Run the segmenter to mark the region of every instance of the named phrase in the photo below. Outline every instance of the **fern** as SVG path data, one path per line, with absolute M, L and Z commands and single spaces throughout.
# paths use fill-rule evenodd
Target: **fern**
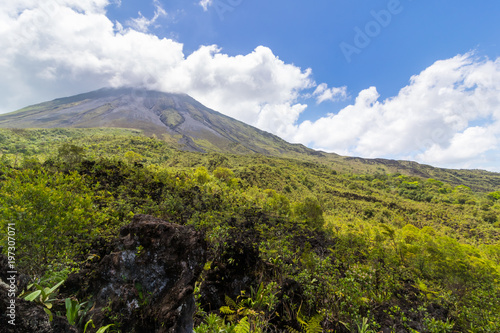
M 220 312 L 226 315 L 234 314 L 236 312 L 234 311 L 228 306 L 223 306 L 220 308 Z
M 300 313 L 300 311 L 297 315 L 297 320 L 305 333 L 319 333 L 323 332 L 323 330 L 321 324 L 324 318 L 324 314 L 320 313 L 317 314 L 312 317 L 308 320 L 302 317 Z
M 248 317 L 243 317 L 235 328 L 235 333 L 249 333 L 250 331 L 250 324 L 248 320 Z
M 234 300 L 229 297 L 230 296 L 225 295 L 225 300 L 227 307 L 235 309 L 239 308 L 238 307 L 238 306 Z
M 301 332 L 287 325 L 288 326 L 286 326 L 289 333 L 301 333 Z
M 311 318 L 308 322 L 306 333 L 321 333 L 323 330 L 321 324 L 324 318 L 324 314 L 317 314 Z

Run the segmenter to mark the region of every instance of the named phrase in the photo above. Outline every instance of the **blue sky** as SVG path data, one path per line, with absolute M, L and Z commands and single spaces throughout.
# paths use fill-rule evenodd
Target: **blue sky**
M 346 1 L 318 0 L 313 1 L 253 0 L 213 1 L 207 11 L 203 11 L 199 3 L 176 0 L 160 2 L 169 15 L 158 21 L 159 26 L 150 30 L 158 36 L 172 38 L 184 44 L 184 53 L 190 54 L 202 45 L 216 44 L 228 55 L 248 54 L 258 45 L 268 46 L 282 60 L 302 68 L 312 68 L 316 82 L 325 82 L 332 86 L 345 86 L 354 93 L 375 85 L 382 99 L 396 95 L 401 88 L 407 84 L 411 76 L 420 72 L 438 60 L 451 58 L 472 51 L 479 55 L 497 58 L 500 54 L 500 2 L 491 0 L 476 2 L 469 1 L 369 0 Z M 369 37 L 369 45 L 350 55 L 348 61 L 340 46 L 344 42 L 355 47 L 356 27 L 363 31 L 372 22 L 378 22 L 372 12 L 380 16 L 381 11 L 388 11 L 390 5 L 398 10 L 391 14 L 385 27 L 380 25 L 380 32 L 374 37 Z M 109 6 L 108 17 L 124 23 L 140 11 L 145 17 L 154 17 L 155 8 L 153 2 L 123 0 L 120 6 Z M 319 117 L 326 112 L 333 112 L 345 103 L 336 105 L 321 105 L 301 114 L 301 120 Z
M 20 4 L 0 4 L 0 41 L 7 52 L 0 56 L 0 69 L 5 79 L 1 84 L 0 112 L 11 111 L 26 105 L 107 86 L 143 86 L 153 89 L 186 92 L 206 105 L 226 114 L 278 135 L 289 141 L 302 143 L 310 147 L 347 155 L 409 159 L 438 166 L 458 168 L 479 168 L 500 171 L 500 19 L 500 1 L 363 0 L 352 1 L 330 0 L 301 1 L 221 0 L 153 0 L 149 1 L 127 0 L 61 0 L 51 5 L 27 0 Z

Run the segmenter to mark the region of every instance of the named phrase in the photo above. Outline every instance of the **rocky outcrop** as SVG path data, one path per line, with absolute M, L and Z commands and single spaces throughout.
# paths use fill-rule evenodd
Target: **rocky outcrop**
M 87 287 L 82 297 L 94 296 L 94 309 L 87 314 L 87 320 L 92 318 L 97 327 L 113 323 L 117 325 L 122 332 L 139 333 L 180 333 L 193 331 L 193 323 L 192 319 L 195 308 L 193 293 L 195 283 L 202 271 L 206 258 L 206 244 L 201 234 L 188 227 L 171 223 L 146 215 L 136 215 L 131 223 L 120 230 L 120 236 L 114 245 L 111 252 L 103 257 L 92 269 L 92 273 L 88 276 L 79 278 L 71 277 L 70 281 L 87 281 Z

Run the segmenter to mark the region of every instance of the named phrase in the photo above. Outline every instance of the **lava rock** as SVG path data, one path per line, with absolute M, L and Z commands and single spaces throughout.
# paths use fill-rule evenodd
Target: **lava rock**
M 93 296 L 94 307 L 87 315 L 87 320 L 92 319 L 98 327 L 113 323 L 123 332 L 132 333 L 181 333 L 193 331 L 193 315 L 196 307 L 193 294 L 195 282 L 201 273 L 206 260 L 206 244 L 202 235 L 191 228 L 164 221 L 147 215 L 136 215 L 131 223 L 120 230 L 120 236 L 111 252 L 103 257 L 90 277 L 85 294 Z

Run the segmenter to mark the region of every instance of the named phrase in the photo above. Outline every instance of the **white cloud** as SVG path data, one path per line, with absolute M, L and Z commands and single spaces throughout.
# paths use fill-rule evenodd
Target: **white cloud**
M 274 133 L 279 136 L 283 137 L 294 130 L 294 125 L 297 121 L 300 115 L 307 107 L 307 105 L 301 104 L 290 105 L 290 103 L 286 103 L 282 104 L 268 104 L 263 107 L 258 116 L 258 119 L 255 125 L 259 128 L 267 130 Z
M 201 0 L 199 3 L 200 6 L 202 6 L 204 11 L 207 11 L 209 6 L 211 6 L 213 2 L 213 0 Z
M 0 13 L 9 13 L 0 22 L 0 40 L 5 41 L 0 56 L 0 67 L 4 80 L 0 83 L 1 111 L 6 112 L 28 104 L 91 90 L 105 86 L 138 86 L 165 91 L 175 91 L 187 93 L 206 105 L 238 119 L 255 125 L 259 122 L 265 130 L 273 131 L 280 120 L 271 110 L 279 110 L 283 113 L 289 112 L 295 115 L 306 107 L 295 102 L 303 90 L 314 87 L 311 72 L 283 62 L 268 48 L 260 46 L 247 55 L 229 56 L 216 46 L 203 46 L 186 57 L 183 53 L 183 45 L 170 39 L 162 39 L 145 32 L 157 17 L 165 15 L 158 3 L 156 14 L 151 20 L 139 17 L 134 28 L 125 28 L 118 22 L 112 22 L 104 15 L 108 1 L 89 0 L 85 1 L 59 0 L 48 5 L 35 0 L 24 0 L 23 5 L 0 4 Z M 281 122 L 288 125 L 297 118 L 284 117 Z
M 412 77 L 409 85 L 403 88 L 397 96 L 381 101 L 375 87 L 364 90 L 358 96 L 355 103 L 345 108 L 336 114 L 331 114 L 314 122 L 306 121 L 296 127 L 296 131 L 289 131 L 288 139 L 306 143 L 311 146 L 350 155 L 358 155 L 368 157 L 401 157 L 444 166 L 457 167 L 478 165 L 470 162 L 476 159 L 485 163 L 492 162 L 498 154 L 498 140 L 500 136 L 500 60 L 478 60 L 470 53 L 445 60 L 438 61 L 418 75 Z
M 484 127 L 470 127 L 463 131 L 464 132 L 457 133 L 450 139 L 446 147 L 444 147 L 438 144 L 433 144 L 424 152 L 420 155 L 416 156 L 420 159 L 434 163 L 466 163 L 477 158 L 484 159 L 484 153 L 497 147 L 498 141 L 497 137 L 499 133 Z
M 181 43 L 147 33 L 148 29 L 159 16 L 166 15 L 159 5 L 153 18 L 138 22 L 136 27 L 124 28 L 120 22 L 111 22 L 106 15 L 106 6 L 117 1 L 97 0 L 62 0 L 47 2 L 32 0 L 0 2 L 0 74 L 0 112 L 11 111 L 26 105 L 96 89 L 105 86 L 138 86 L 153 89 L 188 93 L 202 103 L 225 114 L 281 136 L 291 141 L 342 154 L 369 157 L 405 158 L 443 166 L 498 168 L 500 125 L 500 60 L 476 59 L 473 54 L 460 55 L 450 59 L 438 61 L 411 79 L 398 95 L 380 102 L 376 87 L 371 87 L 360 92 L 352 105 L 314 121 L 299 122 L 299 117 L 307 107 L 298 98 L 315 98 L 317 103 L 348 98 L 346 87 L 337 88 L 315 83 L 310 69 L 304 70 L 281 60 L 267 47 L 259 46 L 247 55 L 229 56 L 215 45 L 205 46 L 186 56 Z
M 127 22 L 127 25 L 138 31 L 145 33 L 149 31 L 149 27 L 155 23 L 160 17 L 167 17 L 167 12 L 163 8 L 158 0 L 152 0 L 155 7 L 155 12 L 153 18 L 149 19 L 143 16 L 141 12 L 138 13 L 139 17 L 132 19 Z
M 287 108 L 293 113 L 298 110 L 294 103 L 303 89 L 312 87 L 313 83 L 309 78 L 311 74 L 310 70 L 303 71 L 299 68 L 285 63 L 277 58 L 268 47 L 259 46 L 250 54 L 233 57 L 220 53 L 220 49 L 215 46 L 204 46 L 187 57 L 169 76 L 165 76 L 162 82 L 161 89 L 167 91 L 173 89 L 187 92 L 201 102 L 228 115 L 251 124 L 255 125 L 259 122 L 264 130 L 273 131 L 271 123 L 263 119 L 263 114 L 269 114 L 265 106 Z M 287 124 L 288 118 L 280 121 Z
M 333 101 L 342 100 L 347 98 L 347 86 L 339 87 L 335 87 L 328 89 L 328 85 L 325 83 L 320 83 L 317 87 L 313 93 L 313 96 L 315 96 L 318 104 L 320 104 L 326 101 Z

